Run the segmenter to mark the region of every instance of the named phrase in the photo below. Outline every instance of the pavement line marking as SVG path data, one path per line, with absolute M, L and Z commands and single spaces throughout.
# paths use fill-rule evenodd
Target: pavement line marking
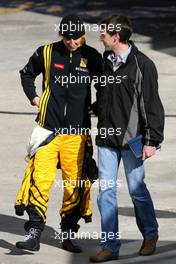
M 0 15 L 4 15 L 8 14 L 15 13 L 26 10 L 30 7 L 32 3 L 30 2 L 27 3 L 18 5 L 16 8 L 0 8 Z
M 59 12 L 63 11 L 63 8 L 61 6 L 55 5 L 50 6 L 47 10 L 47 12 L 52 13 Z
M 18 5 L 17 7 L 11 8 L 0 8 L 0 15 L 4 15 L 8 14 L 15 13 L 26 10 L 31 7 L 31 6 L 35 4 L 32 2 L 26 2 L 28 3 Z M 46 11 L 49 13 L 53 13 L 62 12 L 63 10 L 63 8 L 61 6 L 57 5 L 51 5 L 50 7 L 46 8 Z M 37 6 L 39 6 L 38 3 Z

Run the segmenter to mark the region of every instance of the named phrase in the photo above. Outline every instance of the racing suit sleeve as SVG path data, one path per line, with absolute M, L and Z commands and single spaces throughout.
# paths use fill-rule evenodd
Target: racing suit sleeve
M 91 105 L 91 109 L 96 116 L 98 115 L 98 105 L 97 107 L 98 103 L 99 94 L 101 87 L 101 80 L 102 70 L 102 66 L 103 60 L 101 55 L 98 51 L 97 54 L 94 59 L 93 65 L 93 69 L 91 74 L 92 76 L 93 81 L 94 79 L 94 86 L 96 90 L 96 101 Z
M 42 72 L 43 72 L 43 50 L 42 52 L 43 48 L 41 47 L 39 47 L 29 59 L 29 60 L 25 67 L 21 70 L 20 71 L 21 82 L 24 92 L 30 101 L 31 103 L 35 96 L 37 96 L 35 84 L 35 80 L 38 75 Z

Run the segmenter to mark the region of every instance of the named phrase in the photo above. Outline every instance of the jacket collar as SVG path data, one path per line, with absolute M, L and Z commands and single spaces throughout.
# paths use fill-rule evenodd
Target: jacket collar
M 138 49 L 135 45 L 133 41 L 130 40 L 129 42 L 131 46 L 131 50 L 130 54 L 129 54 L 127 59 L 126 62 L 135 54 L 138 53 Z M 105 51 L 103 55 L 104 60 L 107 60 L 109 55 L 112 54 L 114 54 L 115 57 L 115 55 L 113 51 L 109 50 L 111 51 Z
M 71 52 L 67 49 L 62 39 L 61 41 L 57 42 L 57 48 L 59 48 L 60 52 L 64 55 L 70 55 Z M 82 50 L 82 49 L 85 45 L 84 43 L 82 46 L 77 48 L 77 50 L 72 52 L 74 54 L 72 55 L 79 54 L 80 54 Z

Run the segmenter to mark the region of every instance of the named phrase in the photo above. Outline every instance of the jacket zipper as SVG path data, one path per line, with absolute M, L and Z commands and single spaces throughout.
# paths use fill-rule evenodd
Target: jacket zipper
M 67 100 L 66 100 L 65 107 L 64 107 L 64 117 L 66 117 L 66 114 L 67 114 Z M 72 52 L 70 52 L 70 66 L 72 64 L 72 56 L 73 55 Z M 66 84 L 66 89 L 68 89 L 68 83 Z M 70 67 L 69 67 L 69 74 L 70 74 Z M 66 95 L 67 95 L 67 91 L 66 91 Z M 67 98 L 66 98 L 67 99 Z
M 110 120 L 110 108 L 112 107 L 110 107 L 112 104 L 112 96 L 113 98 L 112 88 L 111 90 L 109 86 L 108 89 L 108 100 L 107 104 L 106 119 L 107 121 Z M 114 73 L 113 69 L 111 69 L 111 73 L 114 77 L 115 78 L 117 77 L 117 73 L 119 69 L 122 69 L 120 68 L 125 66 L 121 65 Z
M 106 115 L 106 121 L 108 122 L 110 114 L 110 107 L 112 98 L 111 91 L 110 87 L 108 85 L 108 91 L 106 92 L 108 92 L 107 96 L 107 100 Z M 113 76 L 114 74 L 113 69 L 111 69 L 110 62 L 108 66 L 111 70 L 111 75 L 113 72 Z

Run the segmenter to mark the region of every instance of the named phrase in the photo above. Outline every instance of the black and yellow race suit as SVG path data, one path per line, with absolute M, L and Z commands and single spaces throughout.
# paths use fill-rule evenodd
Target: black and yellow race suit
M 87 137 L 86 133 L 80 133 L 80 129 L 90 128 L 90 117 L 88 113 L 88 108 L 91 103 L 91 81 L 87 81 L 83 82 L 75 81 L 69 77 L 70 74 L 75 77 L 83 76 L 91 79 L 95 76 L 99 76 L 101 69 L 101 55 L 94 49 L 84 44 L 74 52 L 70 53 L 67 49 L 62 41 L 50 44 L 38 48 L 29 60 L 28 64 L 20 71 L 23 89 L 30 101 L 31 101 L 37 96 L 34 83 L 37 75 L 43 73 L 43 91 L 40 102 L 40 111 L 37 117 L 37 123 L 42 127 L 58 133 L 53 140 L 38 150 L 29 162 L 21 188 L 17 196 L 15 205 L 18 206 L 24 205 L 29 216 L 29 220 L 26 224 L 26 231 L 32 226 L 43 229 L 46 218 L 46 213 L 48 205 L 49 193 L 54 181 L 56 175 L 58 162 L 59 160 L 62 172 L 62 179 L 64 182 L 64 194 L 62 206 L 60 213 L 62 218 L 61 225 L 61 229 L 70 229 L 77 231 L 78 227 L 77 223 L 81 216 L 89 221 L 88 219 L 92 214 L 92 210 L 90 200 L 90 186 L 86 188 L 83 196 L 80 196 L 80 183 L 82 172 Z M 83 197 L 84 203 L 80 203 Z M 79 213 L 77 210 L 79 204 Z
M 36 76 L 42 73 L 43 77 L 43 92 L 40 105 L 40 113 L 38 114 L 37 121 L 39 125 L 50 130 L 57 130 L 74 128 L 79 135 L 79 129 L 84 128 L 90 128 L 90 117 L 88 113 L 88 108 L 91 103 L 91 84 L 90 80 L 95 76 L 99 76 L 101 69 L 101 65 L 102 59 L 100 54 L 93 48 L 85 44 L 72 53 L 67 49 L 62 41 L 54 43 L 40 47 L 39 47 L 29 60 L 28 64 L 20 71 L 22 84 L 25 93 L 31 102 L 35 96 L 37 96 L 34 83 Z

